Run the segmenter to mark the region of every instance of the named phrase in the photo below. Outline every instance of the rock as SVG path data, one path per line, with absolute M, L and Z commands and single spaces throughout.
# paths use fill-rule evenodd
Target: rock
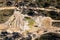
M 29 34 L 27 38 L 26 36 L 26 40 L 32 40 L 32 36 L 30 35 Z
M 11 33 L 14 35 L 11 37 L 15 38 L 13 39 L 18 38 L 23 36 L 18 34 L 20 33 L 15 32 Z
M 13 38 L 11 37 L 5 37 L 4 40 L 13 40 Z
M 9 6 L 13 5 L 12 4 L 12 2 L 8 1 L 7 1 L 6 5 Z
M 9 33 L 5 31 L 6 32 L 1 32 L 2 36 L 7 36 Z
M 60 34 L 56 33 L 48 32 L 50 33 L 48 33 L 41 35 L 41 37 L 37 39 L 44 40 L 60 40 Z

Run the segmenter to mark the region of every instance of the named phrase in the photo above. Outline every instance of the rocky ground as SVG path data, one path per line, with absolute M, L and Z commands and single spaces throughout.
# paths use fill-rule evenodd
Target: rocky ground
M 12 0 L 14 1 L 10 0 L 5 0 L 7 1 L 3 0 L 4 1 L 1 0 L 0 3 L 0 40 L 60 40 L 60 0 L 40 0 L 42 1 L 38 0 Z

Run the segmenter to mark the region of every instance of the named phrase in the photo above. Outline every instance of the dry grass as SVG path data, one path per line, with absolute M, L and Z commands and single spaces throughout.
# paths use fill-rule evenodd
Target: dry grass
M 0 24 L 2 23 L 6 23 L 4 22 L 8 21 L 9 17 L 12 15 L 14 10 L 0 10 Z

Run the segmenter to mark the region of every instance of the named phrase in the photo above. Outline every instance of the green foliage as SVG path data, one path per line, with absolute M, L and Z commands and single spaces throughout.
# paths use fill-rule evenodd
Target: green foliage
M 27 20 L 29 24 L 27 24 L 31 27 L 34 25 L 35 21 L 29 17 L 25 17 L 25 20 Z

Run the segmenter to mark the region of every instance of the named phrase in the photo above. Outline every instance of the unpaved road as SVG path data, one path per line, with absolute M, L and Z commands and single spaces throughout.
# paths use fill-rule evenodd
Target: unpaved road
M 35 7 L 31 7 L 23 6 L 25 7 L 21 6 L 21 8 L 24 7 L 22 8 L 29 9 L 40 10 L 51 11 L 53 11 L 60 12 L 60 9 L 54 8 L 43 8 Z M 11 9 L 16 9 L 18 7 L 0 7 L 0 10 Z
M 15 9 L 17 7 L 0 7 L 0 10 L 11 9 Z

